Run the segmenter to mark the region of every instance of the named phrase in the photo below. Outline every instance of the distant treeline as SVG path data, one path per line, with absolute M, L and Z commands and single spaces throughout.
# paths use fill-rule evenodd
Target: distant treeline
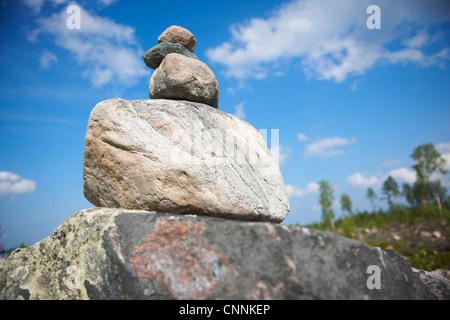
M 436 149 L 432 143 L 426 143 L 415 148 L 410 156 L 414 162 L 412 167 L 416 173 L 416 181 L 413 185 L 405 183 L 400 187 L 396 180 L 390 175 L 383 184 L 380 197 L 372 188 L 368 188 L 366 197 L 370 200 L 373 209 L 371 213 L 367 211 L 354 213 L 350 196 L 345 193 L 341 195 L 340 202 L 344 216 L 335 221 L 335 214 L 332 208 L 334 200 L 334 190 L 327 180 L 320 180 L 320 194 L 319 201 L 322 211 L 322 222 L 307 225 L 313 228 L 324 230 L 334 229 L 352 220 L 355 227 L 380 227 L 393 222 L 411 223 L 415 219 L 422 217 L 449 217 L 450 197 L 447 193 L 447 189 L 443 186 L 438 174 L 439 173 L 443 176 L 449 173 L 445 169 L 446 161 Z M 386 200 L 389 206 L 385 212 L 381 209 L 377 210 L 375 200 Z M 399 197 L 404 197 L 408 206 L 398 204 Z

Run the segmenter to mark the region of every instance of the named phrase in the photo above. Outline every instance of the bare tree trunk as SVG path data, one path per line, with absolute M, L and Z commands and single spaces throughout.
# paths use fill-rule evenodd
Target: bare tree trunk
M 436 199 L 441 216 L 442 214 L 442 207 L 440 197 L 438 193 L 436 195 Z

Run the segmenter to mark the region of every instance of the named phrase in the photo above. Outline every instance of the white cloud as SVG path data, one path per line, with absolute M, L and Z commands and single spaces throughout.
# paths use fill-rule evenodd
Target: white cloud
M 341 155 L 345 152 L 340 149 L 334 149 L 337 147 L 342 146 L 346 146 L 352 144 L 356 142 L 356 138 L 348 139 L 340 137 L 333 137 L 331 138 L 324 138 L 320 140 L 314 142 L 307 145 L 304 152 L 304 157 L 309 158 L 318 156 L 321 157 L 333 157 Z
M 0 171 L 0 198 L 4 198 L 8 197 L 13 200 L 16 196 L 24 194 L 33 192 L 36 188 L 36 182 L 32 180 L 23 179 L 18 175 L 14 173 L 5 171 Z
M 386 53 L 385 57 L 392 63 L 401 63 L 414 62 L 426 67 L 432 65 L 437 65 L 443 67 L 444 63 L 444 60 L 448 60 L 450 57 L 448 48 L 443 49 L 437 53 L 426 56 L 421 50 L 412 48 L 405 49 L 395 52 Z
M 372 4 L 370 0 L 323 0 L 319 1 L 307 0 L 297 0 L 282 5 L 267 18 L 253 18 L 244 23 L 234 25 L 230 28 L 232 39 L 206 51 L 206 55 L 213 62 L 223 64 L 226 68 L 226 74 L 239 79 L 252 78 L 262 79 L 269 74 L 278 72 L 276 65 L 282 65 L 281 61 L 300 61 L 292 58 L 299 58 L 304 71 L 308 76 L 326 80 L 344 81 L 348 76 L 364 74 L 379 62 L 397 63 L 412 62 L 425 66 L 434 65 L 442 66 L 450 57 L 447 47 L 435 49 L 435 53 L 424 50 L 434 36 L 425 31 L 428 25 L 450 21 L 450 14 L 447 0 L 415 1 L 400 1 L 380 0 L 376 3 L 381 7 L 382 30 L 368 30 L 365 23 L 369 16 L 366 12 L 367 7 Z M 396 51 L 387 45 L 406 36 L 407 38 Z
M 365 189 L 370 187 L 375 188 L 381 188 L 383 183 L 389 177 L 387 176 L 391 176 L 400 184 L 405 183 L 413 184 L 416 180 L 416 172 L 412 170 L 405 167 L 395 169 L 391 170 L 386 174 L 382 173 L 368 177 L 358 172 L 355 173 L 347 177 L 347 182 L 352 186 L 358 188 L 363 188 Z
M 291 185 L 286 185 L 286 189 L 288 193 L 291 197 L 304 197 L 309 195 L 316 194 L 319 192 L 320 186 L 316 183 L 312 182 L 308 184 L 306 189 L 298 189 L 295 187 Z
M 401 42 L 408 47 L 417 48 L 423 47 L 425 45 L 430 41 L 430 38 L 428 34 L 425 30 L 420 30 L 417 34 L 410 38 L 405 39 Z
M 83 70 L 81 74 L 89 78 L 92 83 L 97 87 L 107 84 L 134 85 L 139 78 L 148 74 L 141 57 L 143 52 L 139 47 L 135 38 L 135 30 L 130 26 L 119 24 L 110 19 L 89 13 L 81 7 L 80 12 L 81 29 L 68 29 L 65 22 L 69 16 L 64 8 L 59 12 L 47 17 L 41 17 L 36 20 L 37 28 L 28 34 L 28 40 L 37 41 L 40 35 L 50 35 L 53 39 L 55 44 L 69 51 L 74 57 Z
M 58 60 L 56 56 L 52 53 L 46 50 L 44 50 L 40 57 L 40 63 L 41 67 L 43 70 L 47 70 L 50 69 L 51 65 L 52 62 L 56 62 Z
M 20 180 L 20 176 L 16 174 L 10 172 L 4 171 L 0 171 L 0 181 L 12 181 L 14 182 Z
M 388 176 L 392 176 L 392 177 L 400 182 L 405 182 L 411 184 L 415 183 L 417 178 L 416 172 L 412 170 L 405 167 L 401 167 L 403 168 L 394 169 L 389 172 L 386 176 L 386 179 Z
M 358 172 L 354 174 L 350 175 L 347 179 L 348 183 L 352 186 L 365 188 L 374 187 L 380 184 L 380 180 L 376 177 L 375 176 L 367 177 Z
M 366 188 L 370 187 L 381 188 L 384 181 L 391 175 L 397 182 L 400 188 L 403 183 L 414 184 L 417 179 L 417 173 L 412 169 L 405 167 L 400 167 L 389 171 L 388 173 L 380 173 L 375 176 L 367 177 L 358 172 L 349 176 L 347 180 L 350 185 L 356 187 Z M 436 144 L 436 150 L 440 152 L 442 157 L 446 160 L 445 169 L 450 171 L 450 142 L 444 142 Z M 432 174 L 430 178 L 432 181 L 436 180 L 440 180 L 445 187 L 450 187 L 450 179 L 449 175 L 443 175 L 439 172 Z M 401 164 L 401 160 L 395 159 L 384 163 L 382 167 L 397 165 Z
M 305 135 L 307 134 L 302 133 L 298 133 L 297 136 L 297 140 L 300 141 L 307 141 L 310 139 Z
M 234 115 L 242 120 L 244 120 L 246 116 L 244 111 L 245 103 L 246 102 L 242 102 L 235 106 L 235 111 Z
M 445 153 L 450 153 L 450 142 L 445 142 L 441 143 L 438 143 L 436 146 L 436 150 L 442 154 Z

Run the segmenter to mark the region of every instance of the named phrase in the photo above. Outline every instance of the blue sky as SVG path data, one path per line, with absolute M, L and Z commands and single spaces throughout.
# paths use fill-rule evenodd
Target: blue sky
M 3 228 L 5 246 L 30 245 L 49 235 L 62 221 L 77 211 L 93 206 L 82 195 L 82 166 L 84 139 L 89 113 L 98 102 L 111 98 L 148 99 L 148 84 L 152 71 L 143 63 L 142 54 L 157 43 L 157 38 L 169 25 L 180 25 L 190 30 L 197 39 L 195 54 L 214 71 L 220 86 L 219 110 L 237 115 L 258 129 L 279 129 L 279 145 L 269 147 L 279 151 L 280 165 L 290 196 L 291 211 L 284 222 L 305 224 L 321 220 L 317 182 L 324 179 L 330 182 L 335 192 L 337 217 L 342 213 L 338 199 L 342 193 L 350 194 L 355 210 L 371 209 L 365 195 L 369 186 L 379 195 L 382 182 L 390 173 L 399 183 L 415 181 L 410 155 L 415 146 L 431 141 L 450 164 L 450 6 L 447 1 L 383 1 L 379 0 L 313 1 L 139 1 L 107 0 L 70 2 L 63 0 L 23 0 L 19 1 L 1 1 L 0 12 L 0 69 L 0 223 Z M 67 29 L 67 8 L 71 3 L 81 7 L 80 29 Z M 366 22 L 370 15 L 365 11 L 372 3 L 380 7 L 381 29 L 368 30 Z M 448 175 L 441 180 L 450 188 Z

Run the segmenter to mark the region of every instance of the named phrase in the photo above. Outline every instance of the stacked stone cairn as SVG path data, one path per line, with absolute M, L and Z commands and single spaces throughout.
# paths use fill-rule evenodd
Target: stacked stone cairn
M 278 165 L 272 158 L 262 137 L 255 128 L 238 118 L 218 110 L 218 84 L 211 70 L 193 55 L 196 42 L 192 34 L 181 27 L 170 27 L 157 39 L 160 43 L 144 55 L 145 64 L 155 69 L 150 82 L 150 99 L 135 100 L 111 99 L 98 103 L 90 114 L 85 140 L 83 167 L 83 190 L 86 198 L 97 207 L 80 211 L 68 218 L 49 236 L 32 246 L 19 249 L 0 261 L 0 299 L 218 299 L 223 300 L 276 299 L 450 299 L 450 281 L 438 275 L 412 269 L 396 251 L 369 247 L 360 242 L 325 232 L 297 226 L 275 225 L 283 220 L 289 211 L 288 195 Z M 372 275 L 366 273 L 367 265 L 380 267 L 381 287 L 374 290 L 368 286 Z M 237 220 L 265 221 L 270 223 L 242 223 L 212 218 L 210 216 Z M 177 308 L 173 314 L 182 314 Z
M 210 216 L 239 220 L 281 223 L 289 212 L 289 200 L 284 181 L 278 164 L 272 157 L 261 134 L 249 124 L 234 116 L 218 110 L 219 86 L 215 76 L 211 69 L 193 54 L 197 41 L 192 33 L 180 26 L 171 26 L 159 36 L 157 45 L 148 50 L 143 56 L 145 64 L 154 70 L 150 80 L 149 89 L 150 99 L 135 100 L 111 99 L 98 103 L 91 112 L 86 133 L 83 166 L 83 189 L 85 197 L 97 207 L 119 208 L 157 212 Z
M 196 40 L 193 34 L 186 29 L 178 26 L 171 26 L 164 31 L 158 38 L 158 44 L 147 51 L 143 56 L 145 64 L 150 68 L 155 70 L 150 81 L 149 94 L 151 99 L 177 99 L 203 103 L 213 107 L 218 108 L 219 93 L 219 86 L 214 74 L 208 66 L 202 62 L 193 54 L 196 44 Z

